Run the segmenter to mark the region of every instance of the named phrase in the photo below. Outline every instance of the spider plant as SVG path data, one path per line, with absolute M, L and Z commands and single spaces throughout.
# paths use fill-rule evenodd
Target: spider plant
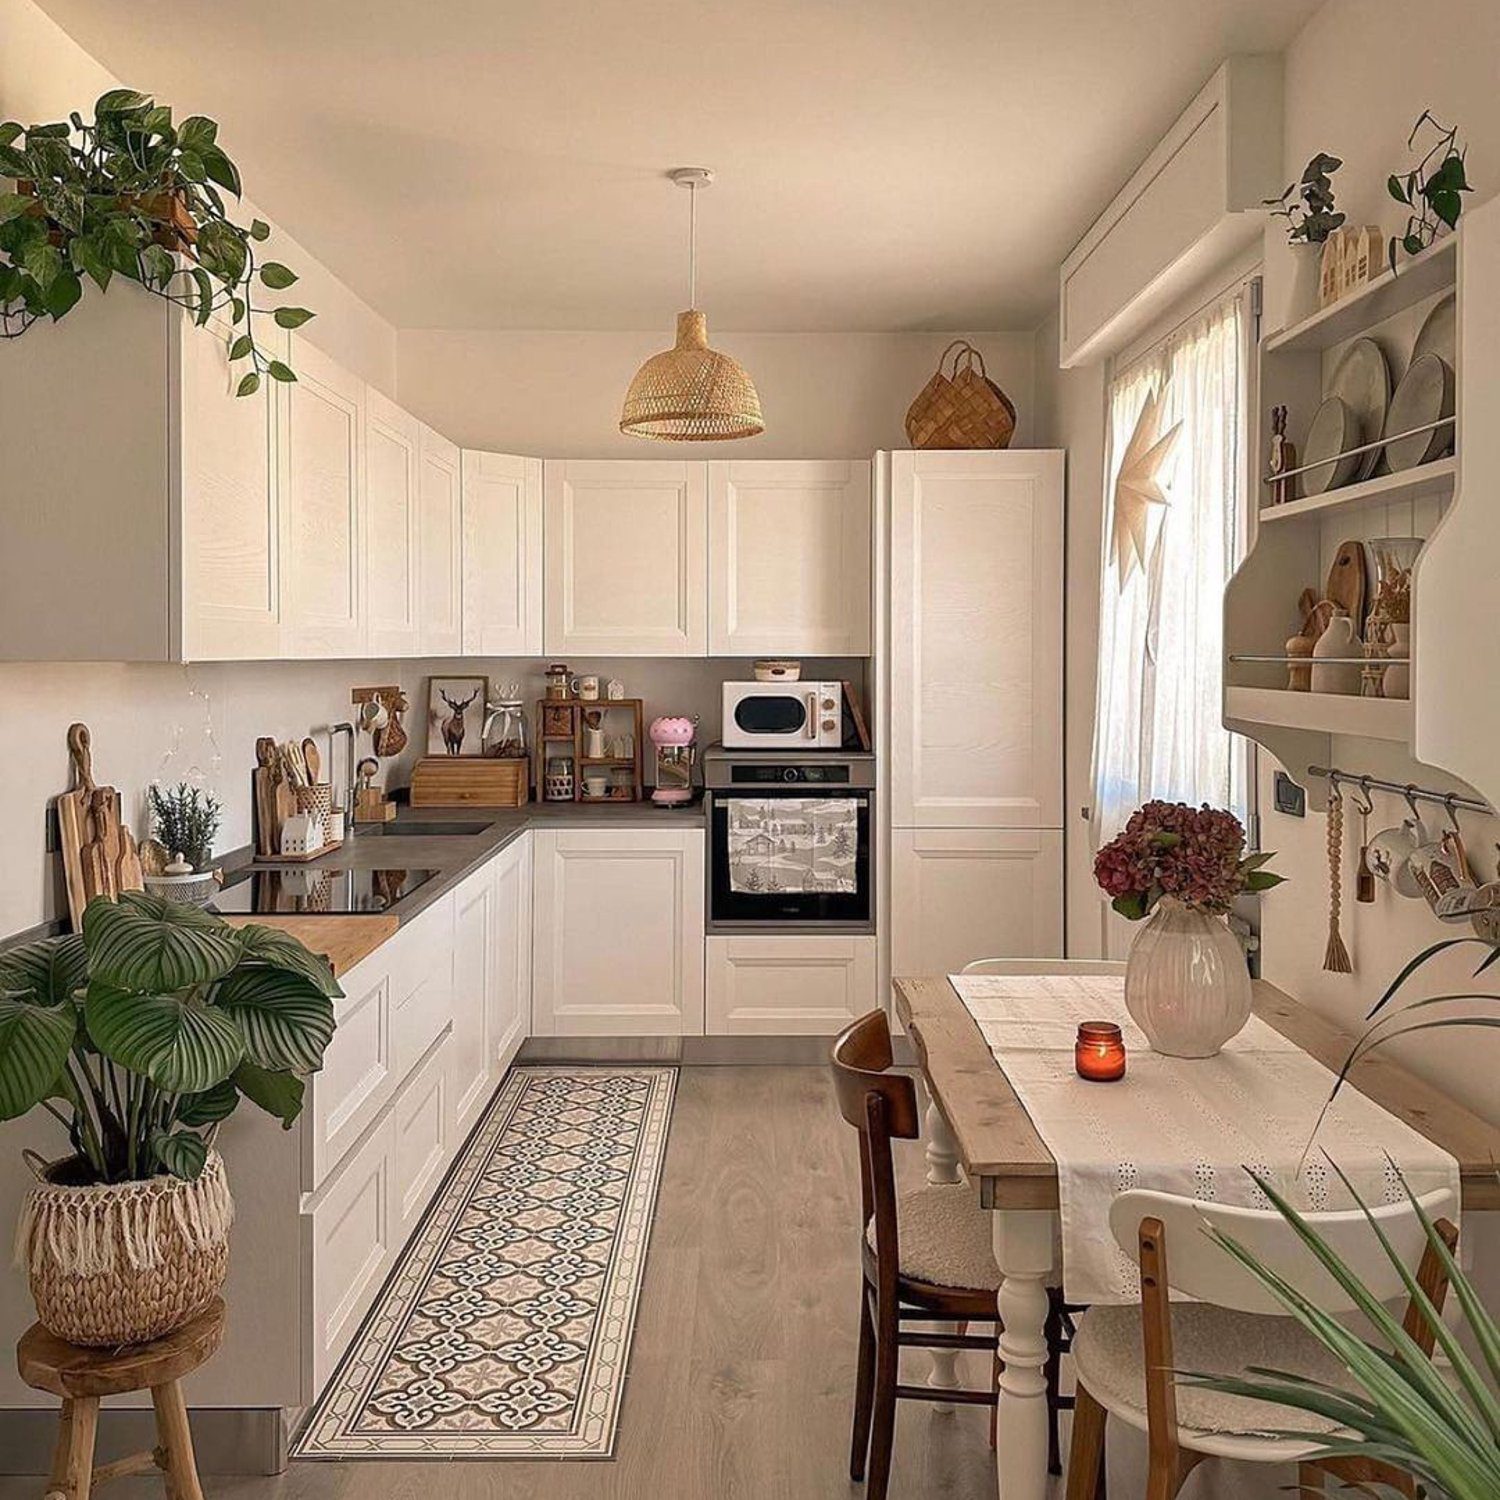
M 335 1029 L 333 999 L 341 994 L 328 963 L 286 933 L 262 925 L 234 928 L 214 914 L 138 892 L 95 899 L 85 909 L 82 934 L 45 938 L 0 953 L 0 1121 L 42 1108 L 62 1125 L 74 1154 L 64 1179 L 75 1185 L 143 1180 L 164 1172 L 191 1181 L 201 1173 L 218 1125 L 234 1111 L 242 1096 L 290 1126 L 302 1109 L 304 1075 L 317 1070 Z
M 1323 1416 L 1341 1429 L 1320 1442 L 1315 1459 L 1354 1457 L 1379 1462 L 1416 1480 L 1427 1500 L 1494 1500 L 1500 1493 L 1500 1330 L 1452 1255 L 1450 1248 L 1408 1187 L 1407 1194 L 1424 1227 L 1428 1243 L 1443 1267 L 1478 1354 L 1472 1359 L 1431 1298 L 1396 1252 L 1356 1192 L 1355 1198 L 1403 1282 L 1422 1321 L 1449 1362 L 1451 1379 L 1270 1182 L 1257 1175 L 1256 1181 L 1305 1246 L 1350 1297 L 1378 1342 L 1372 1343 L 1325 1312 L 1229 1236 L 1211 1229 L 1214 1238 L 1285 1307 L 1289 1315 L 1341 1362 L 1352 1380 L 1346 1390 L 1273 1368 L 1251 1367 L 1242 1378 L 1184 1373 L 1187 1383 Z M 1307 1440 L 1306 1432 L 1272 1431 L 1273 1436 Z M 1365 1494 L 1390 1493 L 1388 1486 L 1359 1485 Z

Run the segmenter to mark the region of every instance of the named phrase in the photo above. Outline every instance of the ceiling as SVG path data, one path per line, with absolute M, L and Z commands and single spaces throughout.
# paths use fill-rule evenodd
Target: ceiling
M 661 175 L 674 164 L 708 164 L 719 180 L 699 201 L 700 299 L 717 330 L 986 330 L 1033 327 L 1054 297 L 1058 264 L 1227 52 L 1282 50 L 1319 0 L 880 0 L 257 0 L 251 5 L 212 0 L 39 0 L 43 8 L 114 74 L 178 108 L 214 116 L 256 202 L 399 328 L 665 329 L 686 299 L 687 195 Z

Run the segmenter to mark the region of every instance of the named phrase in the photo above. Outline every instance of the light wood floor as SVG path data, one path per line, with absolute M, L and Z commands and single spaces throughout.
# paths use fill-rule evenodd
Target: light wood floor
M 226 1500 L 534 1500 L 806 1500 L 863 1495 L 846 1476 L 858 1295 L 858 1189 L 854 1136 L 836 1115 L 826 1069 L 764 1068 L 686 1068 L 681 1075 L 614 1462 L 303 1463 L 276 1479 L 209 1478 L 208 1494 Z M 994 1458 L 986 1443 L 988 1411 L 979 1407 L 946 1415 L 903 1402 L 898 1417 L 890 1500 L 993 1500 Z M 1130 1433 L 1112 1434 L 1111 1496 L 1129 1500 L 1140 1494 Z M 1193 1498 L 1273 1496 L 1281 1476 L 1257 1476 L 1254 1488 L 1221 1483 L 1208 1465 L 1194 1479 Z M 145 1478 L 109 1486 L 111 1500 L 161 1496 L 161 1484 Z M 39 1479 L 0 1479 L 0 1500 L 40 1496 Z M 925 1381 L 926 1356 L 912 1352 L 910 1374 Z M 915 1178 L 923 1164 L 915 1149 L 902 1167 Z M 965 1378 L 980 1378 L 976 1360 Z

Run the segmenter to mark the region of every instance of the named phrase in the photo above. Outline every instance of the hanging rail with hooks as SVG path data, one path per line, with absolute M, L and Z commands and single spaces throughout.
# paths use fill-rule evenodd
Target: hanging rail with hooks
M 1425 801 L 1444 806 L 1451 812 L 1460 809 L 1494 817 L 1496 811 L 1487 803 L 1479 799 L 1455 793 L 1448 793 L 1422 787 L 1414 783 L 1404 783 L 1338 768 L 1312 765 L 1308 767 L 1308 775 L 1327 780 L 1333 785 L 1342 785 L 1363 791 L 1366 795 L 1375 790 L 1391 793 L 1405 798 L 1408 802 Z

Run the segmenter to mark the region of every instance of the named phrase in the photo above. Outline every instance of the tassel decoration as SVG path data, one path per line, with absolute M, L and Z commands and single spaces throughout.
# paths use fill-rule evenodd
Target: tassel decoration
M 1341 921 L 1343 834 L 1343 799 L 1336 782 L 1330 791 L 1327 817 L 1327 845 L 1330 887 L 1329 932 L 1323 965 L 1324 971 L 1336 973 L 1352 973 L 1353 964 L 1340 932 Z

